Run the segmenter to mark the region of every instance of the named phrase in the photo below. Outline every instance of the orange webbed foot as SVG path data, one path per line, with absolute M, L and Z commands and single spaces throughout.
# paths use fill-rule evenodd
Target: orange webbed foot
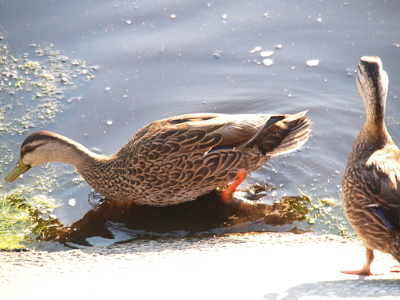
M 365 275 L 363 276 L 377 275 L 370 272 L 372 271 L 363 268 L 359 270 L 350 270 L 352 271 L 345 270 L 341 270 L 341 273 L 353 275 Z
M 222 192 L 221 197 L 224 202 L 230 202 L 232 199 L 232 195 L 235 191 L 238 186 L 243 182 L 247 175 L 247 173 L 244 168 L 240 168 L 239 167 L 237 176 L 233 183 Z
M 380 274 L 375 274 L 370 271 L 370 266 L 374 258 L 373 250 L 367 250 L 366 253 L 366 261 L 363 267 L 359 270 L 355 270 L 351 271 L 341 270 L 341 273 L 355 275 L 362 275 L 367 276 L 374 275 L 378 275 Z

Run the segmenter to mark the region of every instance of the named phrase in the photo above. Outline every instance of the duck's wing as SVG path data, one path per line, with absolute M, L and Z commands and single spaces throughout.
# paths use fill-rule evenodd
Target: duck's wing
M 268 127 L 286 117 L 283 115 L 278 115 L 244 114 L 238 115 L 216 114 L 192 114 L 172 118 L 169 120 L 168 131 L 164 133 L 172 138 L 177 135 L 173 132 L 178 129 L 181 133 L 181 138 L 186 138 L 181 144 L 202 149 L 213 150 L 222 149 L 231 149 L 244 146 L 253 140 L 264 127 Z
M 151 152 L 161 155 L 192 153 L 196 152 L 205 154 L 220 150 L 242 149 L 246 147 L 256 149 L 263 155 L 271 156 L 281 154 L 279 151 L 286 151 L 292 148 L 294 144 L 302 145 L 307 139 L 311 122 L 304 116 L 305 112 L 292 115 L 240 114 L 236 115 L 203 113 L 182 115 L 153 122 L 141 129 L 120 151 L 120 155 L 128 151 L 132 155 L 146 155 Z
M 379 215 L 388 227 L 395 230 L 400 230 L 400 152 L 395 145 L 389 145 L 381 150 L 374 153 L 367 162 L 361 169 L 361 174 L 362 182 L 359 184 L 363 184 L 367 193 L 367 197 L 373 202 L 370 207 L 375 208 L 375 212 Z
M 163 126 L 166 131 L 157 138 L 170 141 L 179 141 L 183 151 L 203 150 L 208 151 L 214 151 L 222 149 L 242 149 L 246 147 L 256 148 L 264 155 L 270 156 L 291 150 L 295 145 L 299 146 L 307 140 L 311 123 L 305 116 L 306 111 L 292 115 L 239 114 L 238 115 L 216 114 L 197 114 L 185 115 L 171 118 L 165 121 Z

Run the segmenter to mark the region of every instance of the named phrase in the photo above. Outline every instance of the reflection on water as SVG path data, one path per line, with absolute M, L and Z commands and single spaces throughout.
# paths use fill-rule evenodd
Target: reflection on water
M 252 200 L 235 200 L 230 203 L 222 202 L 218 192 L 214 192 L 190 202 L 172 206 L 160 207 L 140 206 L 125 202 L 103 201 L 88 212 L 80 219 L 67 228 L 63 228 L 57 231 L 52 230 L 46 234 L 46 241 L 56 241 L 69 247 L 77 247 L 93 245 L 102 246 L 116 242 L 140 238 L 150 239 L 160 237 L 197 237 L 205 235 L 252 231 L 252 227 L 256 226 L 258 231 L 286 231 L 295 229 L 299 222 L 303 221 L 309 212 L 308 207 L 310 199 L 305 196 L 286 197 L 270 205 Z

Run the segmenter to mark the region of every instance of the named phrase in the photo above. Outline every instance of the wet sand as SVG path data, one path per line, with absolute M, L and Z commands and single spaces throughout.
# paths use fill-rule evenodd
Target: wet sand
M 50 297 L 56 299 L 83 299 L 89 297 L 93 299 L 240 299 L 377 299 L 400 299 L 400 273 L 390 273 L 390 267 L 399 264 L 389 255 L 376 251 L 372 271 L 383 274 L 368 277 L 347 275 L 340 273 L 340 269 L 358 269 L 364 264 L 365 251 L 358 239 L 346 239 L 332 235 L 269 233 L 258 233 L 196 239 L 169 239 L 153 241 L 143 240 L 105 247 L 89 247 L 84 249 L 48 253 L 42 251 L 20 252 L 0 252 L 0 299 L 41 299 Z

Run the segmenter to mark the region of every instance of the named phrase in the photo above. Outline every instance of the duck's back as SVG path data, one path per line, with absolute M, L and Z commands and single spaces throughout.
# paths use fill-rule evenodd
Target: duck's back
M 362 240 L 368 249 L 377 249 L 383 252 L 390 253 L 400 262 L 400 152 L 396 145 L 391 141 L 379 147 L 379 145 L 369 145 L 362 139 L 362 135 L 360 134 L 354 146 L 345 171 L 342 182 L 345 211 L 350 224 Z

